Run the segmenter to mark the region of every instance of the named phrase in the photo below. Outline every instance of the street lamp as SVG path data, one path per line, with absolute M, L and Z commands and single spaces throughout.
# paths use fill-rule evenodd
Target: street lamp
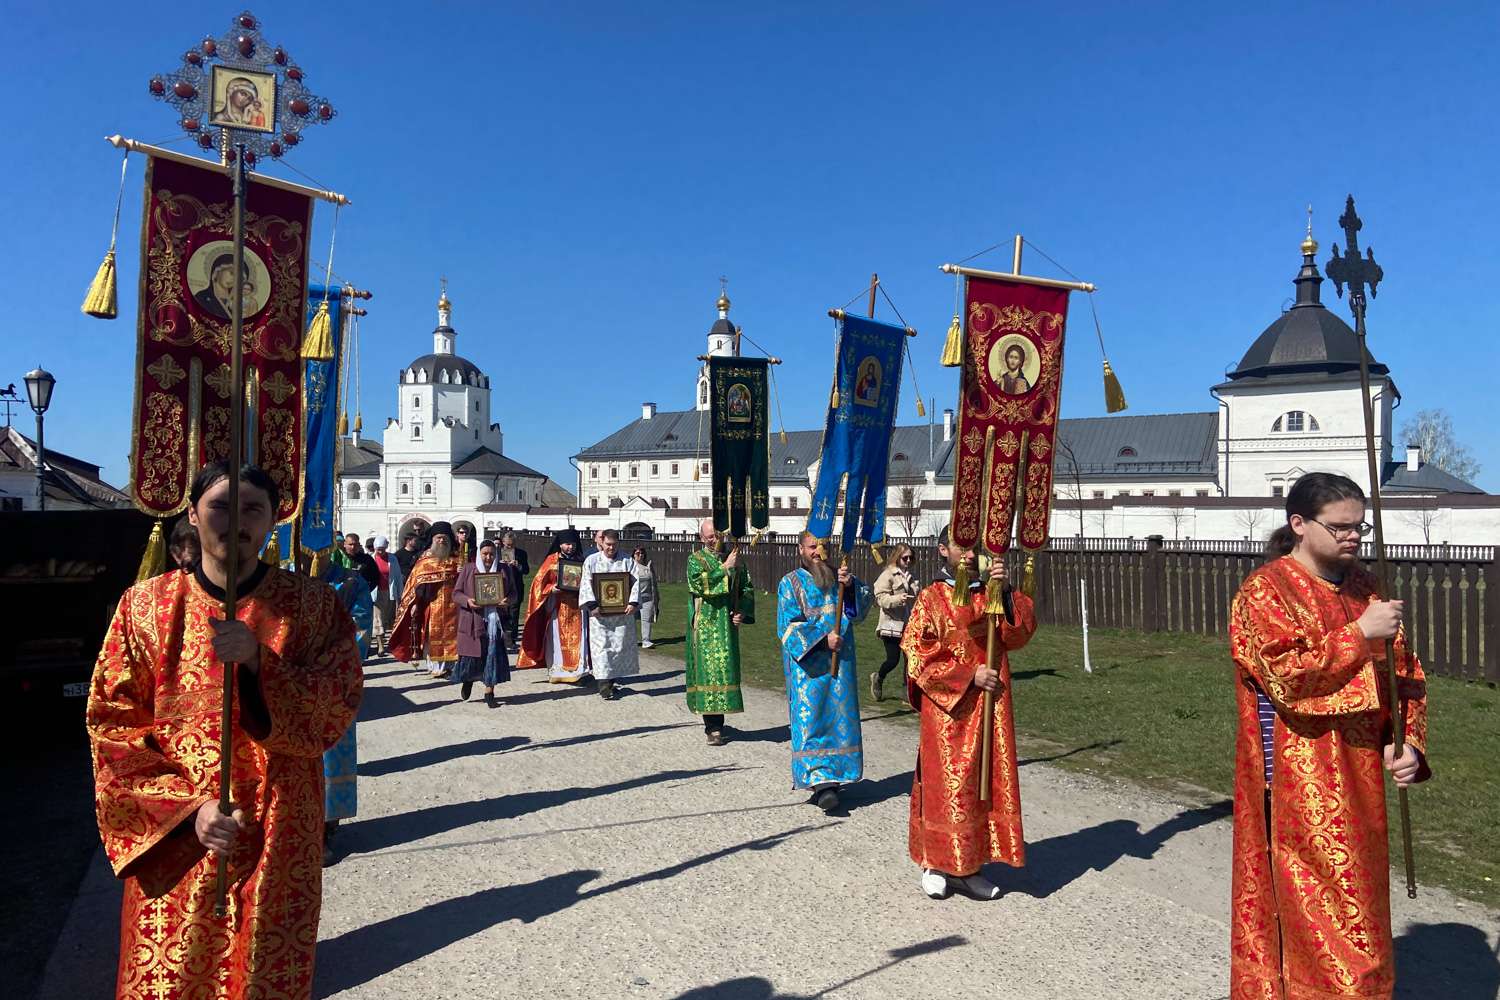
M 36 415 L 37 429 L 37 489 L 38 509 L 45 511 L 45 488 L 44 477 L 45 463 L 43 415 L 49 406 L 56 381 L 53 375 L 45 370 L 38 368 L 27 373 L 24 377 L 30 404 Z

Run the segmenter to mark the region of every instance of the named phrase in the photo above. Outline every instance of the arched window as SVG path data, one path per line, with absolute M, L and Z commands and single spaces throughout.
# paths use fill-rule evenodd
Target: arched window
M 379 499 L 380 493 L 380 486 L 378 482 L 371 482 L 368 486 L 366 492 L 368 498 L 374 500 Z
M 422 398 L 418 395 L 414 395 L 412 398 L 412 405 L 414 409 L 420 409 L 422 405 Z
M 361 488 L 359 483 L 355 482 L 350 482 L 347 487 L 347 497 L 351 500 L 361 500 Z
M 439 373 L 439 382 L 445 384 L 449 383 L 449 374 L 447 370 L 441 370 Z
M 425 384 L 428 380 L 426 369 L 418 370 L 418 382 Z
M 708 401 L 708 385 L 707 381 L 701 381 L 699 388 L 699 405 L 707 405 Z
M 420 424 L 414 424 L 411 429 L 411 435 L 413 439 L 420 439 L 422 435 L 421 433 L 422 429 Z
M 1319 424 L 1314 416 L 1304 411 L 1294 410 L 1286 413 L 1276 419 L 1272 428 L 1273 433 L 1293 433 L 1316 432 L 1320 430 Z
M 909 461 L 908 456 L 902 452 L 896 452 L 892 457 L 892 461 Z
M 422 485 L 422 496 L 432 496 L 434 492 L 434 484 L 431 482 L 424 482 Z
M 1122 458 L 1133 458 L 1138 456 L 1137 450 L 1131 446 L 1125 446 L 1120 448 L 1117 454 L 1117 457 Z
M 410 488 L 412 484 L 408 481 L 404 480 L 399 483 L 399 494 L 403 496 L 409 495 L 411 491 Z

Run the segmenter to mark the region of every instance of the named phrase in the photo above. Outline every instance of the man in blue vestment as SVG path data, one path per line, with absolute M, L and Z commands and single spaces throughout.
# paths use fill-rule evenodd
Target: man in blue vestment
M 340 820 L 353 818 L 357 811 L 356 777 L 358 760 L 357 753 L 356 723 L 352 721 L 339 742 L 322 755 L 325 783 L 324 866 L 332 865 L 337 857 L 332 844 Z M 356 637 L 362 660 L 367 656 L 373 621 L 373 607 L 372 596 L 364 579 L 358 571 L 331 560 L 322 577 L 336 592 L 343 606 L 353 617 L 356 628 Z
M 783 577 L 778 587 L 778 633 L 782 645 L 789 709 L 794 787 L 812 789 L 815 803 L 827 813 L 839 808 L 838 786 L 860 780 L 863 762 L 857 686 L 854 624 L 863 619 L 873 601 L 870 587 L 856 579 L 845 565 L 835 570 L 824 558 L 817 537 L 803 531 L 798 551 L 802 566 Z

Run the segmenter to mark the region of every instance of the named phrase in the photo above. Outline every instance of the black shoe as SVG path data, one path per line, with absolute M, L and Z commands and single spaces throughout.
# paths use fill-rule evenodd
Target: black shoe
M 473 685 L 473 681 L 464 681 L 461 686 L 460 694 L 463 701 L 468 701 L 472 693 Z
M 882 689 L 882 679 L 878 673 L 871 673 L 870 689 L 873 701 L 880 702 L 884 700 Z
M 613 682 L 609 680 L 598 681 L 597 692 L 600 698 L 607 701 L 613 700 L 614 696 Z
M 709 746 L 723 746 L 725 742 L 721 731 L 716 730 L 706 733 L 706 741 Z
M 818 793 L 814 803 L 825 813 L 832 813 L 840 807 L 840 800 L 835 788 L 829 787 Z

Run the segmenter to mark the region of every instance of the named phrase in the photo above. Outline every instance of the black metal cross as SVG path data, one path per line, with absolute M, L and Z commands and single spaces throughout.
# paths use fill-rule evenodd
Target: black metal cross
M 1332 246 L 1332 256 L 1326 267 L 1327 275 L 1334 283 L 1337 294 L 1342 298 L 1344 286 L 1348 284 L 1351 309 L 1357 313 L 1362 312 L 1365 302 L 1364 294 L 1367 286 L 1371 297 L 1375 296 L 1378 283 L 1383 277 L 1383 269 L 1374 261 L 1372 249 L 1367 248 L 1364 257 L 1360 256 L 1357 234 L 1362 227 L 1362 222 L 1356 214 L 1352 193 L 1347 200 L 1345 210 L 1338 221 L 1346 236 L 1347 255 L 1341 257 L 1338 244 Z

